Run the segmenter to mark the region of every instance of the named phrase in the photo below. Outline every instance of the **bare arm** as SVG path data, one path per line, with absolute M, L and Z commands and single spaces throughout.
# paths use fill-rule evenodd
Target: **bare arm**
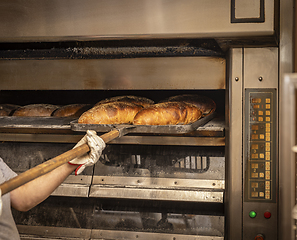
M 87 134 L 77 143 L 75 147 L 79 146 L 85 143 L 87 143 L 90 148 L 90 152 L 74 159 L 70 161 L 73 165 L 66 163 L 61 166 L 42 176 L 33 180 L 10 192 L 11 204 L 14 209 L 21 211 L 27 211 L 46 199 L 76 168 L 76 174 L 81 173 L 86 166 L 91 166 L 95 164 L 98 160 L 105 146 L 104 140 L 97 136 L 96 131 L 87 130 Z
M 27 211 L 34 207 L 44 200 L 64 181 L 77 167 L 76 165 L 71 165 L 67 163 L 42 176 L 31 181 L 10 192 L 11 203 L 13 208 L 20 211 Z

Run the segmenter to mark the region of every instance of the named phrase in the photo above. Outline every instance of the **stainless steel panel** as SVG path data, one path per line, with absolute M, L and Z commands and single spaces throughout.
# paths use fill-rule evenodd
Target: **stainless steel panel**
M 294 112 L 296 109 L 290 104 L 294 103 L 292 92 L 293 87 L 289 87 L 290 83 L 288 83 L 288 77 L 284 77 L 285 74 L 293 73 L 294 69 L 293 67 L 294 51 L 294 41 L 293 34 L 295 30 L 294 19 L 297 16 L 294 16 L 296 1 L 290 0 L 282 0 L 280 3 L 280 32 L 279 55 L 279 68 L 280 90 L 280 116 L 279 120 L 280 130 L 279 155 L 280 162 L 279 171 L 279 199 L 280 203 L 279 208 L 279 229 L 280 229 L 278 238 L 291 240 L 296 239 L 295 229 L 292 226 L 293 222 L 291 217 L 292 215 L 292 207 L 295 203 L 295 196 L 292 195 L 295 190 L 294 177 L 294 172 L 295 166 L 293 162 L 294 160 L 294 155 L 291 151 L 291 146 L 295 144 L 295 140 L 291 134 L 295 132 Z M 285 165 L 280 163 L 285 162 Z
M 68 90 L 107 89 L 112 90 L 123 89 L 127 90 L 146 89 L 225 89 L 225 60 L 221 58 L 205 57 L 185 57 L 173 58 L 165 57 L 163 58 L 114 59 L 105 59 L 63 60 L 28 60 L 24 61 L 20 60 L 0 60 L 0 74 L 1 78 L 0 85 L 0 90 Z
M 226 130 L 227 130 L 226 137 L 227 137 L 226 144 L 227 149 L 226 154 L 226 201 L 225 199 L 226 207 L 226 239 L 235 240 L 242 238 L 242 180 L 243 177 L 242 172 L 242 136 L 243 132 L 242 127 L 243 122 L 242 115 L 242 105 L 243 71 L 242 67 L 243 55 L 243 49 L 231 49 L 229 53 L 230 57 L 229 68 L 228 70 L 230 74 L 228 81 L 228 88 L 229 93 L 227 101 L 227 105 L 229 110 L 226 115 L 227 117 L 226 121 L 227 125 Z
M 127 177 L 105 176 L 95 176 L 94 175 L 92 185 L 112 186 L 110 185 L 117 186 L 121 185 L 124 186 L 135 186 L 140 187 L 161 188 L 177 188 L 175 189 L 182 188 L 189 188 L 210 189 L 225 189 L 225 181 L 223 180 L 191 179 L 189 182 L 189 179 L 182 179 L 162 178 L 140 177 Z
M 278 100 L 278 88 L 279 84 L 278 77 L 278 48 L 244 48 L 244 64 L 243 62 L 244 70 L 244 84 L 243 89 L 255 89 L 261 91 L 267 89 L 276 90 L 274 98 Z M 276 172 L 276 175 L 273 174 L 274 179 L 273 189 L 271 194 L 273 194 L 274 203 L 268 202 L 265 205 L 255 201 L 249 202 L 245 199 L 243 203 L 243 239 L 249 239 L 256 236 L 258 234 L 262 234 L 270 239 L 277 239 L 278 230 L 277 229 L 277 223 L 278 219 L 277 214 L 277 203 L 278 201 L 276 192 L 278 191 L 278 148 L 272 150 L 275 152 L 274 160 L 271 164 L 271 168 Z M 275 111 L 274 128 L 270 131 L 275 133 L 272 140 L 276 147 L 278 144 L 278 104 L 276 100 L 274 105 L 270 107 Z M 244 165 L 243 170 L 245 174 L 243 174 L 244 179 L 249 178 L 248 173 L 246 170 L 247 166 L 246 154 L 249 149 L 245 149 L 243 161 Z M 255 218 L 249 218 L 249 212 L 256 208 L 260 216 Z M 250 124 L 244 120 L 243 124 L 244 128 L 244 136 L 246 136 Z M 265 211 L 271 211 L 272 215 L 268 222 L 263 215 Z M 245 109 L 250 108 L 250 101 L 243 101 L 243 108 Z M 244 137 L 244 144 L 246 144 L 246 137 Z M 243 98 L 248 99 L 247 95 Z M 247 113 L 243 114 L 246 116 Z
M 279 222 L 281 234 L 280 232 L 281 239 L 287 239 L 291 240 L 296 239 L 296 230 L 295 223 L 292 217 L 292 212 L 293 208 L 296 203 L 296 154 L 292 151 L 292 147 L 296 145 L 296 100 L 297 78 L 297 73 L 292 74 L 285 74 L 282 80 L 282 84 L 280 108 L 280 161 L 279 167 L 280 171 L 280 182 L 279 186 L 280 196 L 280 204 L 279 208 L 280 218 Z M 287 238 L 283 238 L 284 235 Z
M 245 117 L 244 122 L 244 133 L 243 138 L 244 148 L 243 161 L 244 165 L 243 170 L 244 182 L 243 223 L 243 239 L 248 240 L 255 237 L 260 234 L 264 236 L 268 239 L 275 240 L 279 238 L 277 236 L 278 232 L 277 228 L 278 214 L 277 208 L 278 196 L 278 173 L 278 127 L 277 89 L 272 88 L 268 89 L 259 89 L 245 89 L 245 94 L 244 113 Z M 254 211 L 257 215 L 254 217 L 249 216 L 251 211 Z M 271 216 L 265 219 L 265 212 L 270 212 Z M 259 150 L 253 149 L 252 145 L 258 146 Z M 261 100 L 261 103 L 253 103 L 256 101 Z M 270 114 L 268 118 L 266 110 Z M 262 145 L 264 151 L 260 150 Z M 259 107 L 259 109 L 254 108 L 254 106 Z M 266 144 L 270 147 L 266 149 Z M 270 104 L 266 105 L 267 100 Z M 247 72 L 252 69 L 246 69 Z M 263 115 L 259 114 L 264 111 Z M 259 136 L 258 140 L 254 139 Z M 258 126 L 259 130 L 255 130 Z M 268 162 L 269 167 L 266 166 Z M 269 123 L 269 129 L 267 126 Z M 258 186 L 252 186 L 256 184 Z M 262 152 L 263 158 L 261 156 Z
M 73 175 L 69 175 L 64 181 L 64 183 L 69 184 L 75 184 L 90 185 L 92 181 L 92 176 L 80 175 L 77 176 Z
M 278 88 L 278 48 L 244 48 L 244 88 Z
M 223 191 L 207 190 L 181 190 L 159 189 L 151 189 L 131 188 L 133 187 L 126 188 L 122 187 L 116 188 L 118 187 L 112 187 L 96 185 L 93 185 L 92 184 L 89 197 L 115 198 L 128 199 L 140 199 L 161 200 L 182 201 L 186 201 L 194 202 L 192 201 L 200 202 L 204 202 L 223 203 L 223 197 L 224 193 Z
M 74 40 L 106 38 L 137 37 L 152 37 L 156 38 L 171 37 L 221 37 L 274 35 L 274 0 L 265 0 L 265 22 L 261 23 L 238 23 L 234 24 L 230 23 L 231 0 L 189 0 L 185 1 L 173 0 L 127 0 L 123 1 L 117 0 L 104 0 L 100 1 L 92 0 L 86 0 L 83 4 L 78 0 L 63 0 L 43 1 L 29 0 L 26 1 L 14 0 L 7 1 L 3 0 L 0 3 L 0 41 L 4 42 L 9 41 L 49 41 Z
M 202 146 L 225 146 L 225 137 L 182 137 L 152 136 L 125 136 L 113 140 L 108 144 L 132 144 L 155 145 L 169 145 Z M 20 134 L 0 133 L 0 141 L 11 142 L 36 142 L 59 143 L 77 143 L 81 139 L 82 135 L 70 135 L 48 134 Z
M 149 240 L 153 239 L 164 240 L 170 240 L 174 239 L 183 240 L 223 240 L 224 238 L 225 237 L 212 236 L 208 236 L 186 235 L 177 234 L 159 233 L 155 233 L 135 232 L 121 231 L 99 230 L 92 230 L 92 234 L 91 239 L 118 239 L 116 240 L 125 239 L 134 239 Z
M 66 184 L 62 183 L 51 195 L 52 196 L 63 196 L 80 197 L 88 197 L 89 190 L 89 186 L 87 185 L 70 184 Z
M 50 238 L 56 239 L 57 236 L 61 236 L 67 239 L 70 239 L 75 238 L 76 240 L 85 239 L 90 239 L 91 233 L 92 230 L 90 229 L 67 228 L 58 227 L 42 226 L 35 226 L 17 225 L 17 227 L 21 237 L 23 236 L 24 239 L 26 239 L 25 236 L 26 235 L 32 236 L 34 240 L 34 236 L 39 237 L 37 236 L 41 236 L 46 239 L 52 239 Z M 34 235 L 31 234 L 34 233 Z
M 235 17 L 236 19 L 249 18 L 259 18 L 260 16 L 260 0 L 251 0 L 247 2 L 248 1 L 242 0 L 235 0 Z
M 51 195 L 52 196 L 62 196 L 81 197 L 88 197 L 89 191 L 93 176 L 87 175 L 79 175 L 77 176 L 73 175 L 69 175 L 64 181 Z

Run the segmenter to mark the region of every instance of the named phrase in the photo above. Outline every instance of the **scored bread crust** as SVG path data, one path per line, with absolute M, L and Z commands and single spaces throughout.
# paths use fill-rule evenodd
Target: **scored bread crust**
M 142 106 L 131 103 L 123 102 L 110 102 L 112 103 L 107 103 L 98 105 L 83 113 L 78 120 L 78 123 L 85 124 L 131 124 L 136 114 L 143 108 Z
M 46 117 L 51 116 L 51 115 L 58 107 L 59 106 L 48 104 L 29 104 L 31 105 L 27 105 L 20 107 L 14 111 L 13 116 L 17 116 L 32 117 Z
M 181 102 L 164 102 L 162 103 L 158 103 L 143 109 L 138 112 L 135 117 L 133 121 L 133 125 L 172 125 L 183 124 L 181 125 L 193 123 L 201 118 L 202 114 L 201 110 L 192 104 Z
M 15 110 L 19 107 L 20 107 L 19 105 L 9 104 L 0 104 L 0 116 L 10 116 L 14 111 Z
M 82 113 L 83 113 L 88 110 L 93 106 L 89 104 L 70 104 L 61 107 L 55 110 L 52 114 L 52 116 L 57 117 L 80 117 Z
M 154 104 L 154 101 L 148 98 L 144 97 L 135 96 L 131 95 L 126 95 L 122 96 L 118 96 L 109 98 L 102 100 L 95 104 L 95 106 L 106 103 L 115 102 L 125 102 L 132 103 L 143 106 L 144 107 L 150 106 L 150 105 Z
M 206 116 L 215 111 L 216 109 L 216 103 L 210 98 L 206 96 L 194 94 L 181 94 L 183 95 L 178 95 L 170 97 L 162 102 L 178 102 L 180 101 L 193 104 L 201 110 L 204 116 Z

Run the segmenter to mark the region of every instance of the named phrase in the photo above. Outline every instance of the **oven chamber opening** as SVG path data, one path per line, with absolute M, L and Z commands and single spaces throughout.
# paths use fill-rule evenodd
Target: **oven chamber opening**
M 12 211 L 22 237 L 30 235 L 48 237 L 77 237 L 78 232 L 86 238 L 101 239 L 136 238 L 150 239 L 152 235 L 146 234 L 164 234 L 168 237 L 176 235 L 194 239 L 198 235 L 219 239 L 224 239 L 225 218 L 224 213 L 225 168 L 225 59 L 224 53 L 211 41 L 197 41 L 197 45 L 193 47 L 193 40 L 189 40 L 190 44 L 169 49 L 168 42 L 157 40 L 158 48 L 148 46 L 144 55 L 142 47 L 127 48 L 130 55 L 123 56 L 116 47 L 111 46 L 113 54 L 107 56 L 99 55 L 91 45 L 87 54 L 85 46 L 76 51 L 72 48 L 71 54 L 76 54 L 74 58 L 69 60 L 69 51 L 60 46 L 49 51 L 41 49 L 49 47 L 45 44 L 37 52 L 27 43 L 27 51 L 23 50 L 21 44 L 9 45 L 1 45 L 5 48 L 14 48 L 10 52 L 3 50 L 4 56 L 12 60 L 21 53 L 27 58 L 22 64 L 32 60 L 42 69 L 42 64 L 52 57 L 64 64 L 70 61 L 97 60 L 109 61 L 118 60 L 128 60 L 127 68 L 129 72 L 135 62 L 144 60 L 144 64 L 136 65 L 141 68 L 155 61 L 160 65 L 154 74 L 148 71 L 146 76 L 139 78 L 131 74 L 130 78 L 136 87 L 128 86 L 126 90 L 124 84 L 118 89 L 114 83 L 98 89 L 80 89 L 74 85 L 68 89 L 67 84 L 54 79 L 51 83 L 41 79 L 45 87 L 35 87 L 31 80 L 25 79 L 22 87 L 0 91 L 0 102 L 20 105 L 37 104 L 47 104 L 64 105 L 77 103 L 94 104 L 105 98 L 123 95 L 131 95 L 147 97 L 157 102 L 171 96 L 183 94 L 198 94 L 210 97 L 216 102 L 216 113 L 213 126 L 182 135 L 162 134 L 129 134 L 108 144 L 101 157 L 103 163 L 99 162 L 93 167 L 89 167 L 79 176 L 70 175 L 66 180 L 47 200 L 28 212 L 24 213 Z M 2 157 L 14 171 L 21 173 L 72 148 L 77 141 L 83 136 L 83 132 L 75 132 L 70 129 L 39 128 L 32 123 L 31 129 L 22 126 L 0 127 L 2 139 L 0 146 L 0 153 Z M 219 57 L 220 70 L 214 72 L 219 75 L 220 80 L 216 79 L 202 88 L 197 82 L 208 82 L 211 67 L 205 71 L 195 73 L 192 65 L 187 67 L 186 64 L 198 60 L 194 65 L 204 61 L 208 64 L 217 66 Z M 155 79 L 165 65 L 168 78 L 157 87 L 149 79 Z M 178 78 L 183 67 L 191 72 L 183 72 L 183 78 L 196 82 L 194 87 L 185 81 L 183 85 Z M 174 73 L 169 74 L 179 62 L 183 64 L 177 68 L 178 75 L 173 77 Z M 39 71 L 37 78 L 43 78 Z M 177 62 L 170 66 L 172 59 Z M 145 85 L 137 85 L 141 80 Z M 79 83 L 76 78 L 73 83 Z M 59 86 L 53 86 L 58 82 Z

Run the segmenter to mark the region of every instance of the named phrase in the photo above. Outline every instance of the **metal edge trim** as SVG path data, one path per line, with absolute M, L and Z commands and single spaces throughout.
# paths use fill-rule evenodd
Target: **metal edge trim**
M 122 188 L 113 187 L 109 187 L 96 185 L 92 185 L 90 191 L 89 197 L 115 198 L 128 199 L 139 199 L 162 200 L 180 201 L 193 202 L 206 202 L 223 203 L 224 193 L 223 191 L 205 190 L 201 191 L 193 190 L 173 190 L 165 189 L 167 190 L 161 189 L 144 189 L 128 188 L 120 187 Z

